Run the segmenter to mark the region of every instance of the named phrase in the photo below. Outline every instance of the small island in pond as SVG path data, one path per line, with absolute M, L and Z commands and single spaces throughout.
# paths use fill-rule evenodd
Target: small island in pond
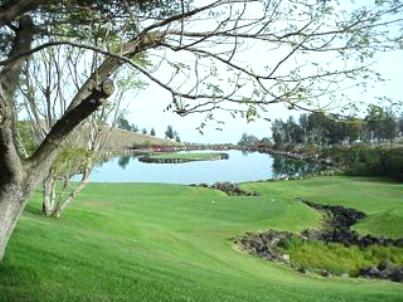
M 198 153 L 190 152 L 184 152 L 180 153 L 176 152 L 171 152 L 167 153 L 152 153 L 144 155 L 139 157 L 139 161 L 147 163 L 158 163 L 163 164 L 182 163 L 196 161 L 206 161 L 221 160 L 228 159 L 229 155 L 225 153 L 209 152 L 202 152 Z

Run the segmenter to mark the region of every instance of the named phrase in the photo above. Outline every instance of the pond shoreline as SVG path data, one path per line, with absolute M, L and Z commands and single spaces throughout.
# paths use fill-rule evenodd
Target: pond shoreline
M 314 175 L 333 174 L 325 166 L 312 162 L 298 160 L 282 155 L 268 154 L 260 152 L 246 152 L 238 149 L 225 150 L 225 154 L 216 150 L 212 150 L 213 158 L 208 158 L 208 152 L 186 151 L 193 154 L 182 153 L 165 155 L 163 151 L 151 153 L 147 149 L 129 151 L 114 157 L 109 156 L 95 168 L 92 177 L 92 181 L 99 182 L 156 182 L 182 184 L 187 185 L 204 183 L 211 185 L 218 182 L 245 183 L 243 182 L 301 178 Z M 162 158 L 166 157 L 169 159 L 154 159 L 151 157 Z M 201 157 L 194 161 L 192 157 Z M 185 150 L 179 147 L 176 151 Z M 178 159 L 182 156 L 186 159 Z M 215 158 L 217 153 L 219 157 Z
M 146 155 L 152 153 L 174 152 L 191 151 L 196 151 L 200 150 L 205 151 L 211 150 L 212 151 L 226 151 L 235 150 L 245 152 L 255 152 L 272 155 L 280 155 L 299 160 L 312 162 L 328 166 L 334 166 L 333 161 L 329 158 L 321 158 L 319 154 L 307 154 L 304 152 L 293 152 L 279 149 L 275 149 L 267 146 L 245 147 L 240 146 L 231 144 L 218 144 L 216 145 L 193 145 L 171 146 L 136 146 L 136 148 L 118 150 L 110 151 L 106 151 L 106 153 L 115 155 L 120 154 L 129 154 Z

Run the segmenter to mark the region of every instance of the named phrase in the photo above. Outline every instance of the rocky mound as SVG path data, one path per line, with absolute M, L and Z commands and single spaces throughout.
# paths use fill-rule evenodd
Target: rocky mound
M 298 198 L 299 201 L 313 208 L 325 213 L 327 218 L 323 227 L 319 230 L 306 230 L 302 232 L 303 236 L 309 239 L 321 240 L 327 242 L 332 242 L 341 243 L 347 246 L 352 245 L 356 245 L 361 247 L 365 247 L 376 244 L 385 246 L 392 245 L 400 247 L 403 247 L 403 238 L 395 239 L 373 236 L 368 234 L 364 236 L 360 235 L 355 231 L 351 229 L 351 226 L 366 217 L 365 213 L 351 208 L 347 208 L 340 206 L 324 205 L 310 201 Z
M 232 196 L 260 196 L 260 193 L 256 191 L 246 191 L 241 189 L 238 184 L 234 184 L 229 182 L 225 182 L 219 183 L 221 182 L 216 182 L 216 183 L 210 186 L 206 184 L 198 184 L 200 185 L 193 184 L 189 185 L 192 186 L 198 186 L 213 189 L 222 191 L 226 193 L 227 195 Z
M 363 277 L 369 278 L 388 279 L 397 282 L 403 282 L 403 266 L 396 266 L 386 261 L 382 261 L 377 267 L 370 267 L 364 268 L 360 270 L 359 275 Z
M 271 261 L 277 261 L 287 263 L 289 262 L 289 255 L 283 253 L 279 247 L 283 246 L 284 244 L 293 234 L 288 232 L 283 232 L 272 230 L 262 233 L 248 233 L 244 236 L 234 242 L 252 254 Z

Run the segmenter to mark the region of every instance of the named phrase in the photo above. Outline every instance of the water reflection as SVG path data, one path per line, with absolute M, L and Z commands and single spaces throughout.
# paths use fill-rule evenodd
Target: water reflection
M 132 156 L 121 156 L 118 160 L 118 165 L 124 170 L 129 163 Z
M 189 162 L 178 164 L 158 164 L 144 163 L 140 162 L 136 156 L 128 155 L 110 159 L 103 163 L 99 163 L 91 175 L 91 180 L 97 182 L 151 182 L 185 184 L 200 183 L 212 184 L 216 182 L 241 182 L 272 179 L 310 174 L 321 169 L 319 165 L 291 159 L 283 156 L 277 155 L 264 154 L 256 152 L 244 152 L 236 150 L 224 151 L 229 154 L 229 160 Z
M 312 174 L 319 171 L 323 168 L 320 164 L 316 163 L 303 161 L 279 155 L 272 155 L 273 159 L 272 172 L 273 170 L 273 178 L 278 178 L 300 176 Z

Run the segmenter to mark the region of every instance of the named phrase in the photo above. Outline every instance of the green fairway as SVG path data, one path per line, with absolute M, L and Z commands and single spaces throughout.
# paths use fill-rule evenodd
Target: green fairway
M 358 209 L 369 216 L 356 225 L 356 231 L 393 237 L 403 237 L 403 185 L 380 180 L 346 177 L 319 177 L 299 181 L 265 182 L 248 183 L 241 186 L 244 190 L 262 192 L 260 197 L 231 197 L 222 192 L 198 187 L 157 184 L 90 184 L 60 220 L 43 218 L 40 214 L 40 201 L 39 194 L 33 197 L 11 240 L 4 263 L 0 265 L 0 301 L 294 301 L 403 301 L 403 284 L 386 281 L 332 277 L 326 278 L 315 275 L 303 275 L 281 264 L 267 262 L 237 250 L 232 239 L 249 231 L 265 230 L 270 228 L 297 232 L 320 224 L 322 218 L 318 212 L 301 203 L 295 201 L 296 196 L 327 204 L 337 204 Z

